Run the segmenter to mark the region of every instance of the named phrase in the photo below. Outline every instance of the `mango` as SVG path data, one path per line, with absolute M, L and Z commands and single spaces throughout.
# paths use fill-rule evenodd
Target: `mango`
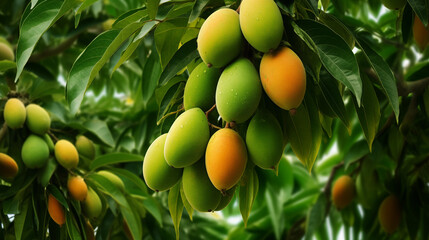
M 0 153 L 0 178 L 6 180 L 10 180 L 14 178 L 17 174 L 19 169 L 17 164 L 13 158 L 6 154 L 2 153 Z
M 55 156 L 57 160 L 63 167 L 67 169 L 71 169 L 76 168 L 79 162 L 79 156 L 77 151 L 74 145 L 70 142 L 66 140 L 63 139 L 58 141 L 55 145 Z
M 384 199 L 379 208 L 378 215 L 378 219 L 382 228 L 386 233 L 391 234 L 393 233 L 399 228 L 401 220 L 401 207 L 399 199 L 394 195 L 392 194 L 390 195 Z
M 257 111 L 257 112 L 250 122 L 246 134 L 246 144 L 250 160 L 258 166 L 264 169 L 275 169 L 280 160 L 283 153 L 283 139 L 282 128 L 272 113 L 265 109 L 262 109 Z
M 357 198 L 360 203 L 363 207 L 367 209 L 371 209 L 376 204 L 379 194 L 379 189 L 381 189 L 380 183 L 375 168 L 371 163 L 371 159 L 364 159 L 361 163 L 361 168 L 358 175 L 356 179 L 356 188 Z
M 46 164 L 49 157 L 49 148 L 45 141 L 40 137 L 36 135 L 30 135 L 25 141 L 22 147 L 21 154 L 22 159 L 25 165 L 29 168 L 39 168 L 45 165 Z
M 79 135 L 81 136 L 78 136 L 75 143 L 78 153 L 83 156 L 90 159 L 94 159 L 95 155 L 95 147 L 92 141 L 83 135 Z
M 38 105 L 34 104 L 28 104 L 26 108 L 26 115 L 27 113 L 26 123 L 27 127 L 34 133 L 39 135 L 43 135 L 49 131 L 51 121 L 49 115 L 46 110 Z
M 84 201 L 87 196 L 88 190 L 87 184 L 85 183 L 84 179 L 80 176 L 70 176 L 68 179 L 67 186 L 70 196 L 74 199 L 78 201 Z
M 193 208 L 201 212 L 209 212 L 214 210 L 218 206 L 222 196 L 220 192 L 214 187 L 207 174 L 205 163 L 204 159 L 201 160 L 190 166 L 184 168 L 183 173 L 182 182 L 183 186 L 183 190 L 187 200 Z
M 273 53 L 265 53 L 261 61 L 260 68 L 260 74 L 262 85 L 266 93 L 269 97 L 276 105 L 285 110 L 297 109 L 304 97 L 306 88 L 306 75 L 304 66 L 299 57 L 288 47 L 284 47 Z
M 203 61 L 193 70 L 188 79 L 184 91 L 184 107 L 186 111 L 192 108 L 198 107 L 205 111 L 209 110 L 213 106 L 215 102 L 215 95 L 216 87 L 220 74 L 220 70 L 215 68 L 208 68 Z
M 239 21 L 239 16 L 237 12 L 231 9 L 224 8 L 216 11 L 210 15 L 202 25 L 197 38 L 198 51 L 203 61 L 210 67 L 221 68 L 230 62 L 239 55 L 241 49 L 242 37 Z
M 43 137 L 48 146 L 50 152 L 53 152 L 54 150 L 54 144 L 50 136 L 48 135 L 50 134 L 44 134 Z
M 182 169 L 171 168 L 167 163 L 164 156 L 164 148 L 167 134 L 163 134 L 156 139 L 149 147 L 145 155 L 143 165 L 143 176 L 148 187 L 156 191 L 162 191 L 170 189 L 173 186 L 179 181 L 182 175 Z
M 96 192 L 91 188 L 88 188 L 88 191 L 86 199 L 83 202 L 83 211 L 88 218 L 95 218 L 99 217 L 102 211 L 102 203 L 100 198 Z
M 354 199 L 356 194 L 355 185 L 353 180 L 350 176 L 346 175 L 342 175 L 344 176 L 339 177 L 334 184 L 332 190 L 332 199 L 333 203 L 337 208 L 338 209 L 342 209 L 349 205 L 353 200 Z
M 414 20 L 413 29 L 413 33 L 414 39 L 421 52 L 423 52 L 427 45 L 429 45 L 429 27 L 425 27 L 417 15 L 416 15 Z
M 208 176 L 215 187 L 220 191 L 225 192 L 237 184 L 244 172 L 247 161 L 247 152 L 245 143 L 238 133 L 231 129 L 223 128 L 212 135 L 206 149 L 206 165 Z
M 251 46 L 261 52 L 265 53 L 278 47 L 281 41 L 284 29 L 281 13 L 275 2 L 272 0 L 242 0 L 240 8 L 240 26 L 244 36 Z
M 226 191 L 225 195 L 222 195 L 221 199 L 218 205 L 215 210 L 215 211 L 219 211 L 225 208 L 231 201 L 234 195 L 235 191 L 235 187 L 234 187 L 227 191 Z
M 242 58 L 237 60 L 224 69 L 220 77 L 216 90 L 216 106 L 219 113 L 223 120 L 230 122 L 242 123 L 249 119 L 257 109 L 261 96 L 261 84 L 256 70 L 252 63 L 247 58 Z
M 405 0 L 381 0 L 381 1 L 385 7 L 392 10 L 396 10 L 401 8 L 404 7 L 407 1 Z
M 62 226 L 65 222 L 65 213 L 64 208 L 52 194 L 49 194 L 48 201 L 48 211 L 51 217 L 58 225 Z
M 6 103 L 4 109 L 4 118 L 7 125 L 9 127 L 12 129 L 17 129 L 23 127 L 24 124 L 26 119 L 26 110 L 24 105 L 19 99 L 15 98 L 10 98 Z
M 125 188 L 124 184 L 121 178 L 118 177 L 118 176 L 111 172 L 104 170 L 100 170 L 102 171 L 98 171 L 97 174 L 101 175 L 106 178 L 110 181 L 118 188 L 122 190 L 126 189 Z
M 6 44 L 7 43 L 0 42 L 0 61 L 5 60 L 6 60 L 14 61 L 15 55 L 14 57 L 14 53 L 11 47 Z
M 200 159 L 203 155 L 210 136 L 208 122 L 204 112 L 198 108 L 193 108 L 182 113 L 174 122 L 171 127 L 165 140 L 164 155 L 168 164 L 176 168 L 183 168 L 191 165 Z

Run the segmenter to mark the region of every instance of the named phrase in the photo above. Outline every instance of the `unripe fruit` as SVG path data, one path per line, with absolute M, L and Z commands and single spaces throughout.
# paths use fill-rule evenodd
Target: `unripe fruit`
M 108 179 L 118 188 L 122 190 L 126 189 L 125 188 L 124 184 L 121 178 L 120 178 L 116 175 L 110 172 L 105 170 L 103 170 L 96 172 L 100 175 L 103 176 Z
M 395 195 L 390 195 L 384 199 L 379 208 L 378 214 L 378 218 L 381 226 L 383 230 L 387 233 L 391 234 L 395 232 L 398 228 L 400 224 L 401 218 L 401 208 L 399 200 Z
M 381 1 L 385 7 L 390 9 L 392 10 L 396 10 L 401 8 L 404 7 L 407 1 L 405 0 L 381 0 Z
M 338 209 L 342 209 L 349 205 L 353 200 L 355 196 L 356 192 L 354 183 L 353 179 L 349 176 L 348 175 L 344 175 L 340 177 L 339 177 L 333 186 L 332 191 L 332 199 L 333 203 Z
M 420 50 L 423 51 L 429 43 L 429 27 L 425 27 L 417 15 L 416 15 L 414 20 L 413 29 L 413 35 L 416 43 Z
M 94 159 L 95 155 L 95 149 L 94 145 L 92 141 L 86 137 L 82 135 L 81 135 L 77 137 L 75 145 L 79 154 L 90 159 Z
M 213 106 L 215 102 L 215 93 L 217 84 L 220 74 L 220 70 L 216 68 L 208 68 L 204 62 L 202 62 L 193 70 L 189 77 L 185 87 L 184 94 L 184 107 L 186 111 L 192 108 L 198 107 L 205 111 L 209 110 Z
M 214 187 L 207 174 L 206 167 L 205 169 L 204 159 L 202 159 L 191 166 L 184 168 L 183 173 L 182 181 L 183 185 L 183 190 L 187 200 L 193 208 L 199 211 L 204 212 L 209 212 L 214 210 L 219 204 L 221 197 L 221 193 Z
M 243 140 L 238 133 L 231 129 L 223 128 L 212 135 L 207 146 L 206 155 L 206 166 L 208 175 L 211 181 L 216 188 L 224 192 L 237 184 L 244 172 L 247 161 L 247 152 L 245 144 Z
M 34 104 L 29 104 L 26 108 L 26 112 L 27 116 L 26 121 L 27 127 L 34 133 L 40 135 L 44 135 L 49 130 L 51 121 L 49 115 L 46 110 L 38 105 Z
M 53 152 L 54 150 L 54 144 L 51 138 L 48 134 L 44 134 L 46 135 L 43 135 L 43 138 L 47 144 L 50 152 Z
M 273 0 L 242 0 L 240 7 L 240 26 L 244 36 L 249 43 L 256 49 L 264 53 L 277 48 L 281 41 L 284 29 L 282 17 L 279 9 Z
M 263 88 L 269 97 L 276 105 L 285 110 L 296 109 L 301 103 L 304 97 L 306 88 L 306 75 L 304 66 L 299 57 L 288 47 L 284 47 L 274 53 L 268 53 L 263 56 L 260 66 L 260 75 Z
M 57 199 L 51 194 L 50 193 L 48 200 L 48 211 L 51 217 L 58 225 L 62 226 L 65 222 L 65 214 L 63 206 L 59 203 Z
M 182 113 L 174 122 L 169 131 L 165 142 L 164 153 L 165 158 L 168 164 L 176 168 L 182 168 L 191 165 L 200 159 L 203 155 L 210 136 L 208 122 L 204 112 L 198 108 L 193 108 Z
M 102 23 L 103 31 L 107 31 L 112 29 L 112 25 L 114 24 L 115 20 L 116 19 L 108 19 L 106 20 Z
M 0 42 L 0 61 L 5 60 L 15 61 L 14 60 L 15 56 L 13 51 L 6 43 Z
M 219 68 L 224 66 L 238 56 L 240 52 L 242 40 L 242 36 L 240 28 L 239 19 L 237 12 L 231 9 L 224 8 L 219 10 L 218 10 L 210 15 L 203 24 L 199 32 L 197 40 L 199 54 L 205 63 L 209 66 Z
M 257 111 L 257 112 L 250 122 L 246 134 L 246 144 L 249 155 L 249 159 L 258 166 L 265 169 L 274 169 L 280 160 L 283 152 L 283 136 L 281 127 L 276 118 L 267 110 L 263 109 Z
M 3 153 L 0 153 L 0 178 L 6 180 L 10 180 L 14 178 L 17 175 L 18 171 L 18 166 L 14 159 L 8 155 Z
M 87 196 L 88 189 L 86 184 L 83 178 L 79 176 L 72 176 L 68 178 L 67 186 L 68 190 L 72 198 L 78 201 L 84 201 Z
M 4 109 L 4 118 L 7 125 L 9 127 L 12 129 L 17 129 L 23 127 L 26 117 L 26 110 L 24 105 L 19 99 L 15 98 L 10 98 L 6 103 Z
M 55 145 L 55 156 L 57 160 L 64 168 L 69 169 L 73 169 L 73 168 L 77 167 L 79 160 L 79 156 L 77 151 L 75 147 L 72 143 L 68 141 L 63 139 L 64 140 L 59 140 Z
M 101 214 L 102 210 L 102 204 L 100 199 L 96 192 L 91 188 L 88 188 L 88 193 L 86 198 L 83 203 L 83 208 L 85 215 L 89 218 L 96 218 Z
M 44 140 L 40 137 L 36 135 L 30 135 L 25 141 L 22 147 L 21 154 L 22 159 L 25 165 L 29 168 L 39 168 L 45 165 L 48 159 L 49 155 L 49 150 L 48 146 Z
M 216 91 L 216 106 L 219 113 L 223 120 L 230 122 L 234 121 L 237 123 L 241 123 L 249 119 L 256 110 L 260 100 L 262 91 L 261 89 L 261 85 L 257 71 L 251 62 L 245 58 L 241 58 L 229 65 L 222 73 L 219 80 Z
M 218 205 L 215 210 L 215 211 L 219 211 L 225 208 L 231 201 L 234 195 L 235 191 L 235 187 L 234 187 L 227 191 L 226 191 L 225 195 L 222 195 L 221 199 Z
M 164 148 L 167 134 L 163 134 L 156 139 L 150 146 L 146 152 L 143 164 L 143 174 L 145 181 L 149 188 L 156 191 L 162 191 L 170 189 L 173 186 L 179 181 L 182 175 L 182 169 L 177 169 L 170 166 L 167 163 L 164 156 Z

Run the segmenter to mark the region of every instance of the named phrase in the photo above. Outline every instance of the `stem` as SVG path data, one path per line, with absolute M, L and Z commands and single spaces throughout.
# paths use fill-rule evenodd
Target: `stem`
M 163 116 L 157 123 L 158 126 L 163 120 L 164 120 L 168 117 L 172 115 L 176 114 L 184 110 L 184 107 L 181 107 L 181 108 L 173 112 L 171 112 Z
M 29 60 L 31 62 L 37 62 L 44 59 L 54 56 L 55 56 L 63 52 L 69 48 L 70 48 L 73 43 L 77 40 L 80 34 L 77 34 L 72 37 L 71 37 L 57 46 L 38 53 L 32 55 Z
M 0 142 L 6 134 L 8 130 L 8 128 L 6 122 L 5 122 L 0 130 Z
M 208 119 L 210 113 L 216 108 L 216 104 L 214 104 L 209 110 L 205 112 L 206 118 Z
M 48 131 L 48 135 L 52 138 L 54 139 L 54 143 L 58 142 L 60 140 L 50 131 Z

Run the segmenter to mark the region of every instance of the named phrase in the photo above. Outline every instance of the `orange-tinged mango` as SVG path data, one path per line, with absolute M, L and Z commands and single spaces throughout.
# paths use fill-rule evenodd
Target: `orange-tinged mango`
M 333 203 L 338 209 L 342 209 L 349 205 L 353 200 L 355 198 L 356 192 L 355 185 L 353 180 L 350 176 L 346 175 L 342 175 L 344 176 L 339 177 L 334 184 L 332 190 L 332 199 Z
M 85 200 L 88 190 L 87 186 L 83 178 L 79 176 L 72 176 L 68 178 L 67 186 L 68 190 L 72 198 L 76 200 L 81 201 Z
M 420 50 L 423 52 L 423 51 L 429 43 L 429 26 L 427 27 L 425 27 L 417 15 L 416 15 L 414 20 L 413 29 L 413 35 L 416 43 Z
M 52 194 L 49 195 L 48 204 L 48 211 L 51 217 L 58 225 L 62 226 L 65 222 L 65 212 L 63 207 L 58 201 Z
M 386 233 L 391 234 L 395 232 L 398 228 L 400 224 L 401 220 L 401 206 L 399 200 L 396 196 L 392 194 L 385 198 L 379 207 L 378 216 L 379 221 L 382 228 Z
M 24 105 L 19 99 L 15 98 L 10 98 L 6 103 L 4 109 L 4 118 L 7 125 L 9 127 L 12 129 L 17 129 L 23 127 L 24 124 L 26 119 L 26 110 Z
M 79 160 L 79 156 L 77 151 L 74 145 L 70 142 L 66 140 L 63 139 L 58 141 L 55 145 L 55 156 L 57 160 L 64 168 L 71 169 L 77 167 Z
M 0 153 L 0 178 L 6 180 L 10 180 L 14 178 L 17 174 L 19 169 L 18 170 L 18 166 L 14 159 L 8 155 L 3 153 Z

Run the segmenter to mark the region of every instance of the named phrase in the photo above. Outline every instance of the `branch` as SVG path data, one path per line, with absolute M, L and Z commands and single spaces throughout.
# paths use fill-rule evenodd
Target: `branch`
M 181 108 L 173 112 L 171 112 L 163 116 L 157 123 L 158 126 L 164 119 L 165 119 L 170 116 L 178 113 L 184 110 L 184 107 L 181 107 Z
M 6 134 L 8 130 L 8 128 L 6 123 L 5 121 L 1 129 L 0 130 L 0 142 Z
M 54 139 L 54 143 L 58 142 L 59 140 L 49 129 L 48 134 L 49 136 Z
M 51 48 L 45 50 L 32 55 L 29 60 L 31 62 L 37 62 L 46 58 L 47 58 L 58 55 L 59 54 L 68 49 L 75 41 L 79 36 L 81 34 L 77 34 L 72 37 L 71 37 L 59 45 L 55 47 Z

